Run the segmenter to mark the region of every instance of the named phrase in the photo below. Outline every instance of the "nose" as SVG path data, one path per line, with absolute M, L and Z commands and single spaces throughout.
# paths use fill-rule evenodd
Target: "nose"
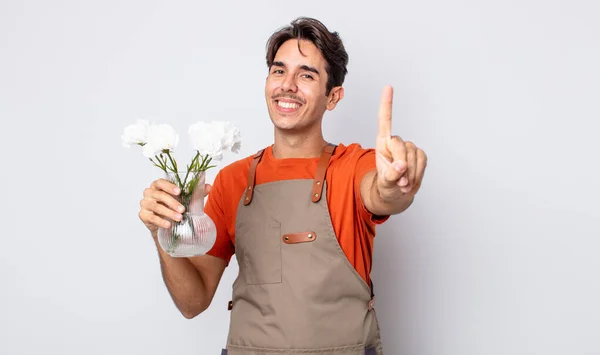
M 287 92 L 297 92 L 297 85 L 296 80 L 294 75 L 286 75 L 281 85 L 281 87 L 282 91 Z

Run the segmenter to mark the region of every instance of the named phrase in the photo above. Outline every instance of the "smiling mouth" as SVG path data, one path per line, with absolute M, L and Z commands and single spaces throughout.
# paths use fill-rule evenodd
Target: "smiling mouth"
M 301 104 L 294 102 L 285 102 L 278 100 L 276 100 L 276 103 L 278 107 L 285 109 L 289 109 L 293 110 L 298 109 L 301 105 Z

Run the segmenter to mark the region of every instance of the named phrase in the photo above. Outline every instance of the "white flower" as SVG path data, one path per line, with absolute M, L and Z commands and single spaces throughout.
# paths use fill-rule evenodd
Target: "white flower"
M 228 150 L 237 153 L 241 147 L 240 134 L 240 130 L 229 122 L 223 121 L 213 121 L 209 123 L 200 121 L 190 126 L 188 131 L 194 148 L 202 155 L 208 155 L 214 160 L 221 160 L 223 156 L 224 151 Z
M 124 130 L 122 136 L 121 135 L 123 146 L 129 148 L 133 145 L 141 144 L 145 144 L 147 139 L 147 133 L 149 124 L 147 120 L 138 119 L 135 124 L 128 125 Z
M 143 155 L 150 158 L 158 154 L 164 150 L 174 150 L 178 143 L 179 137 L 177 133 L 170 125 L 167 124 L 153 125 L 148 126 L 147 141 L 143 148 Z
M 214 159 L 219 160 L 222 158 L 222 152 L 220 140 L 216 133 L 213 126 L 204 122 L 197 122 L 189 127 L 188 133 L 195 149 L 202 155 L 208 155 Z
M 229 122 L 225 121 L 219 121 L 213 123 L 220 127 L 221 131 L 223 135 L 221 139 L 222 149 L 231 151 L 235 153 L 238 153 L 241 146 L 241 135 L 239 129 Z

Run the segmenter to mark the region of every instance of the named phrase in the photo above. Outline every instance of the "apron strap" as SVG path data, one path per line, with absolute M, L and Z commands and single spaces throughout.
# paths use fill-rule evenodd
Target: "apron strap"
M 374 289 L 373 282 L 374 281 L 370 280 L 371 288 L 371 298 L 374 298 Z
M 330 159 L 336 147 L 336 146 L 332 144 L 328 144 L 324 149 L 319 160 L 313 184 L 312 195 L 312 202 L 316 203 L 320 200 L 325 179 L 326 171 L 328 167 Z
M 255 155 L 251 163 L 250 170 L 248 176 L 248 184 L 246 190 L 244 201 L 244 205 L 249 205 L 252 199 L 255 182 L 255 178 L 256 170 L 257 166 L 263 155 L 265 149 L 260 149 Z

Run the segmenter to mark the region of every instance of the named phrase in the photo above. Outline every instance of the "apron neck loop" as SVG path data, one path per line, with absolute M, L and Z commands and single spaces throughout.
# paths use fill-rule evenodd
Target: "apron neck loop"
M 312 195 L 312 202 L 316 203 L 320 201 L 326 174 L 330 159 L 336 147 L 335 145 L 329 143 L 324 148 L 317 166 L 317 168 L 313 184 Z M 248 176 L 248 183 L 245 192 L 244 205 L 249 205 L 252 199 L 255 183 L 255 178 L 257 166 L 263 155 L 265 149 L 260 149 L 254 156 L 250 168 Z

